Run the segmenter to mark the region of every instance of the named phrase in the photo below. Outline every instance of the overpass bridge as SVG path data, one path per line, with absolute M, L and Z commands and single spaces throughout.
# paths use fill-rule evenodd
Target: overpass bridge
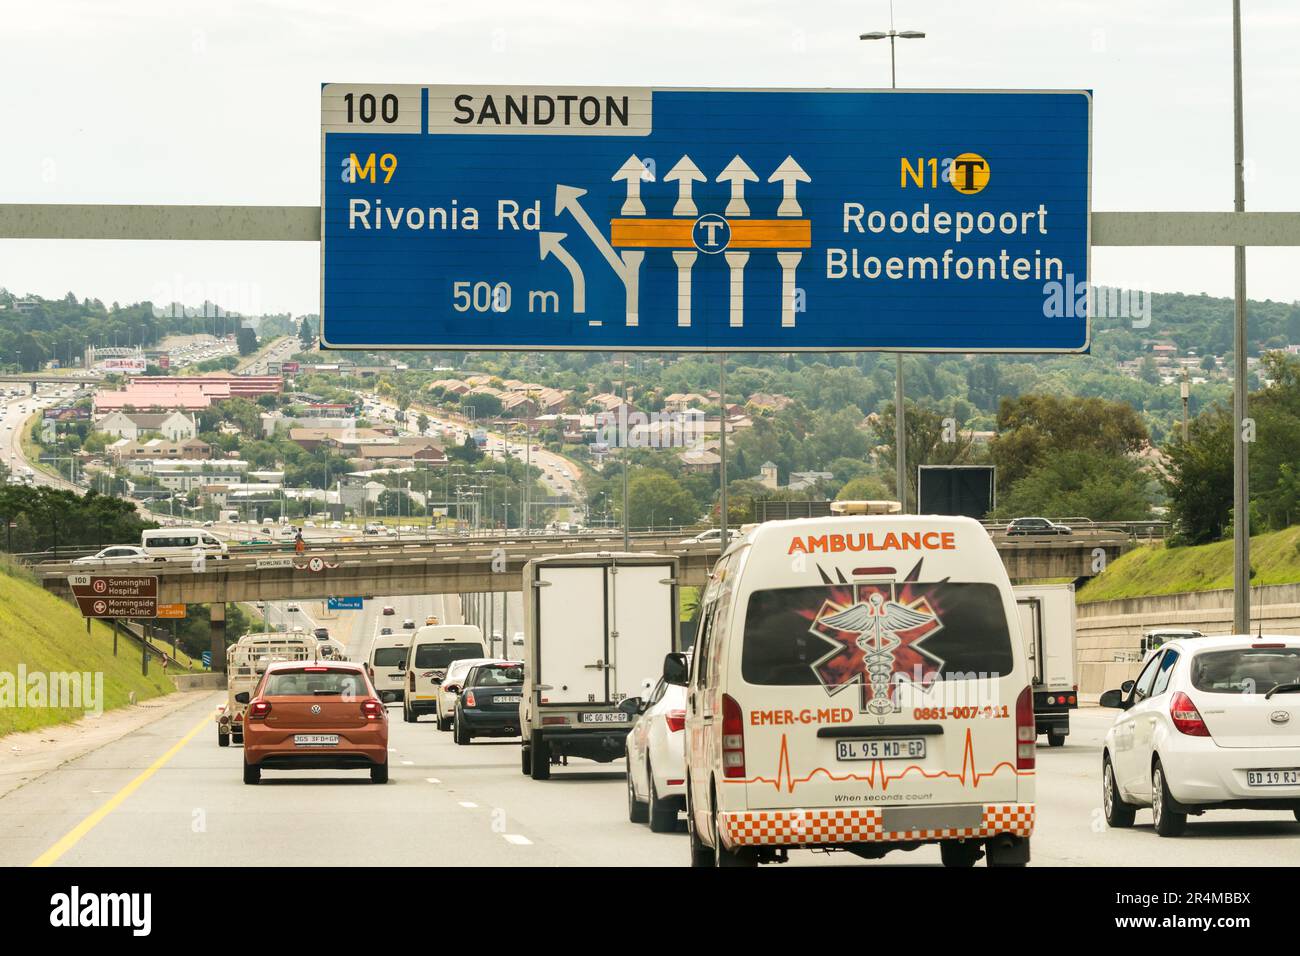
M 276 546 L 238 547 L 228 560 L 208 560 L 198 572 L 186 561 L 104 568 L 66 562 L 47 562 L 38 567 L 44 588 L 71 601 L 69 574 L 106 573 L 157 575 L 159 604 L 207 604 L 211 606 L 214 668 L 224 661 L 224 607 L 225 603 L 295 600 L 321 600 L 329 597 L 491 593 L 522 590 L 522 569 L 527 560 L 545 555 L 622 549 L 622 535 L 582 535 L 563 537 L 507 536 L 492 538 L 390 541 L 318 542 L 299 553 Z M 1131 537 L 1121 533 L 1098 531 L 1059 537 L 1027 538 L 994 534 L 994 541 L 1012 579 L 1079 578 L 1095 575 L 1098 559 L 1112 560 L 1131 546 Z M 720 552 L 715 544 L 684 543 L 677 535 L 637 534 L 630 538 L 632 550 L 675 554 L 681 562 L 680 582 L 687 586 L 703 586 Z

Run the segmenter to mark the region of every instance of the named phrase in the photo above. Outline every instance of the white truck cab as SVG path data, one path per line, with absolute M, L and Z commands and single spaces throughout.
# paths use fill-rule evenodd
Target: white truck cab
M 991 538 L 978 522 L 962 517 L 834 514 L 827 517 L 758 524 L 732 544 L 715 566 L 705 589 L 691 662 L 676 653 L 665 660 L 664 680 L 686 685 L 686 794 L 692 865 L 742 866 L 785 860 L 793 848 L 845 850 L 869 859 L 938 842 L 945 865 L 969 866 L 985 855 L 992 866 L 1026 864 L 1034 821 L 1035 724 L 1029 674 L 1012 587 Z

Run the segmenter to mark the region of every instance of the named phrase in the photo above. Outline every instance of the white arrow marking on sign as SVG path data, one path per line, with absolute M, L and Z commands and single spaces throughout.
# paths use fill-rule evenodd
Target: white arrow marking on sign
M 769 178 L 768 183 L 779 181 L 783 183 L 783 198 L 777 210 L 777 217 L 798 217 L 802 215 L 802 210 L 796 198 L 796 182 L 811 182 L 808 175 L 792 157 L 788 155 Z
M 642 251 L 627 250 L 622 253 L 622 258 L 625 266 L 623 277 L 626 293 L 626 326 L 631 327 L 639 326 L 639 269 L 645 255 Z
M 626 282 L 623 263 L 600 231 L 577 200 L 586 194 L 587 190 L 569 186 L 557 184 L 556 190 L 555 213 L 557 217 L 568 210 L 617 275 Z
M 740 156 L 736 155 L 733 159 L 717 177 L 716 182 L 731 182 L 731 197 L 725 209 L 725 216 L 730 217 L 744 217 L 749 215 L 749 208 L 744 198 L 744 182 L 749 181 L 757 182 L 758 178 Z
M 795 277 L 796 269 L 802 258 L 802 252 L 778 252 L 777 257 L 782 270 L 782 313 L 781 324 L 783 328 L 795 328 Z
M 565 266 L 571 277 L 573 292 L 573 310 L 575 314 L 585 312 L 585 277 L 579 265 L 570 252 L 560 244 L 567 234 L 555 232 L 539 232 L 540 259 L 545 260 L 548 255 L 553 255 Z
M 693 251 L 673 251 L 673 258 L 678 268 L 678 288 L 677 323 L 679 327 L 691 327 L 691 306 L 692 272 L 698 253 Z
M 730 327 L 743 327 L 743 297 L 744 287 L 743 272 L 749 258 L 749 252 L 735 252 L 730 251 L 723 253 L 730 268 Z
M 692 181 L 706 182 L 707 178 L 687 155 L 683 155 L 680 159 L 664 177 L 664 182 L 678 181 L 679 185 L 679 197 L 672 211 L 674 216 L 696 216 L 698 211 L 692 195 Z
M 621 208 L 621 215 L 628 216 L 646 215 L 646 209 L 640 198 L 640 185 L 643 179 L 654 182 L 653 173 L 636 155 L 632 155 L 612 177 L 612 181 L 626 180 L 627 196 Z

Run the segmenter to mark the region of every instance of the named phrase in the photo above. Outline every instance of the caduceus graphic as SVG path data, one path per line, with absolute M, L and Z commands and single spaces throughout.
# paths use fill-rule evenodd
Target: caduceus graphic
M 902 642 L 897 633 L 938 624 L 938 617 L 927 608 L 923 611 L 884 597 L 877 591 L 869 597 L 831 615 L 819 618 L 819 623 L 850 634 L 857 633 L 856 644 L 863 652 L 863 665 L 871 691 L 871 697 L 866 707 L 868 713 L 882 715 L 891 712 L 890 685 L 895 665 L 895 651 Z

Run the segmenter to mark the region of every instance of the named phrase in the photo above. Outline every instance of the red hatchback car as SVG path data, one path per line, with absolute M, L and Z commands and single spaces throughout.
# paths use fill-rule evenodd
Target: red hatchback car
M 342 661 L 314 662 L 284 661 L 270 663 L 255 692 L 237 695 L 236 700 L 247 705 L 244 735 L 244 784 L 258 784 L 263 770 L 368 769 L 373 783 L 388 782 L 388 723 L 386 711 L 362 664 Z

